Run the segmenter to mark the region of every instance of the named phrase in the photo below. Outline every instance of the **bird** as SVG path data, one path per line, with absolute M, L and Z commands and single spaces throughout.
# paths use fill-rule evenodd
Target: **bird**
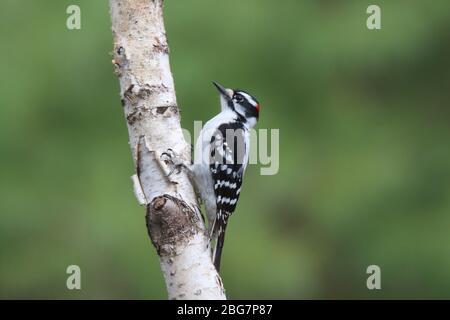
M 250 145 L 250 130 L 256 125 L 259 118 L 260 104 L 256 98 L 244 90 L 227 88 L 216 82 L 212 82 L 220 94 L 220 112 L 206 123 L 201 130 L 194 149 L 194 160 L 191 170 L 194 182 L 204 204 L 208 223 L 210 242 L 215 244 L 212 254 L 214 265 L 217 271 L 220 272 L 221 257 L 228 220 L 235 210 L 240 196 L 242 184 L 249 157 Z
M 220 273 L 221 257 L 228 220 L 235 210 L 239 199 L 245 171 L 249 160 L 250 142 L 250 130 L 257 124 L 261 107 L 257 99 L 249 93 L 243 90 L 226 88 L 217 82 L 212 82 L 219 92 L 220 100 L 220 112 L 204 124 L 200 132 L 194 148 L 194 158 L 190 164 L 183 163 L 171 149 L 161 154 L 168 157 L 174 168 L 170 171 L 169 176 L 179 167 L 186 169 L 197 193 L 204 204 L 208 223 L 209 244 L 214 244 L 212 252 L 213 263 L 217 271 Z

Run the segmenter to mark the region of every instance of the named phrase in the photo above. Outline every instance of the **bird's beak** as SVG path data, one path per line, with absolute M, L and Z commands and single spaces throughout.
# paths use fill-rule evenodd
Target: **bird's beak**
M 215 82 L 213 82 L 213 83 L 218 90 L 227 100 L 231 100 L 234 94 L 234 91 L 231 89 L 226 88 L 219 84 Z

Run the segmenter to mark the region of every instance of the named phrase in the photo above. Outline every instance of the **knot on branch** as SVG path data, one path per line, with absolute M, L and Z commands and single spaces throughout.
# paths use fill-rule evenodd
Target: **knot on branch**
M 155 41 L 153 45 L 155 52 L 157 52 L 165 54 L 169 54 L 169 48 L 167 43 L 165 39 L 166 39 L 165 34 L 164 37 L 155 37 L 154 40 Z
M 146 223 L 149 236 L 159 255 L 177 255 L 176 248 L 183 244 L 187 244 L 190 238 L 198 232 L 203 232 L 199 226 L 199 221 L 197 213 L 183 201 L 167 194 L 154 198 L 151 203 L 147 205 L 146 218 Z
M 169 91 L 169 88 L 162 83 L 157 85 L 145 84 L 141 85 L 137 83 L 131 83 L 128 87 L 123 94 L 124 97 L 128 99 L 133 106 L 136 106 L 140 100 L 144 101 L 153 95 L 160 95 Z
M 112 63 L 113 64 L 115 68 L 115 72 L 118 77 L 122 76 L 123 69 L 127 67 L 129 63 L 125 52 L 125 48 L 123 46 L 115 44 L 114 56 L 114 60 L 113 58 Z
M 141 106 L 133 109 L 128 113 L 126 115 L 126 120 L 129 125 L 134 125 L 138 121 L 145 119 L 152 119 L 158 116 L 164 116 L 165 118 L 169 118 L 175 115 L 176 117 L 179 113 L 179 110 L 177 106 L 164 106 L 150 107 Z

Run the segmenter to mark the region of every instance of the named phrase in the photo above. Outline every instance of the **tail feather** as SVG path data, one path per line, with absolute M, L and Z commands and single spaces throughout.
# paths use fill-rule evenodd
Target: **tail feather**
M 225 230 L 226 224 L 222 226 L 222 227 L 219 231 L 217 236 L 217 240 L 215 244 L 214 257 L 214 264 L 217 271 L 218 272 L 220 272 L 220 268 L 222 251 L 224 243 L 225 235 Z

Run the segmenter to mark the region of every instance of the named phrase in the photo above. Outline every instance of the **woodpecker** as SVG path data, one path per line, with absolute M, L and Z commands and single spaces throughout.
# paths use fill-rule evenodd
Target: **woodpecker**
M 203 126 L 196 144 L 194 152 L 193 176 L 196 187 L 205 205 L 206 214 L 211 241 L 215 246 L 213 253 L 213 260 L 218 273 L 220 270 L 221 256 L 228 219 L 235 210 L 241 190 L 244 173 L 248 162 L 250 146 L 250 134 L 249 130 L 255 126 L 259 117 L 260 105 L 255 97 L 242 90 L 226 88 L 217 83 L 213 82 L 220 95 L 221 112 L 211 119 Z
M 194 148 L 194 162 L 190 165 L 180 164 L 187 169 L 190 177 L 205 206 L 210 242 L 214 244 L 212 255 L 216 271 L 220 271 L 221 256 L 228 219 L 235 210 L 241 190 L 245 170 L 249 159 L 250 141 L 250 134 L 249 130 L 255 126 L 259 117 L 260 105 L 256 98 L 243 90 L 226 88 L 217 83 L 213 82 L 220 94 L 220 100 L 221 112 L 204 124 Z M 172 158 L 171 154 L 163 153 Z

